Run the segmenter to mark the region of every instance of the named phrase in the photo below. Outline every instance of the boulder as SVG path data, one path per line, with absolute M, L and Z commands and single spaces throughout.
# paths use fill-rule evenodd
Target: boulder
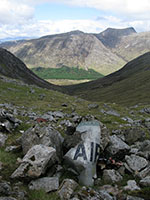
M 124 187 L 124 191 L 125 190 L 133 191 L 140 190 L 140 187 L 138 187 L 136 181 L 134 180 L 130 180 L 127 182 L 127 186 Z
M 0 183 L 0 196 L 9 196 L 11 194 L 12 190 L 9 183 L 5 182 L 1 182 L 3 183 Z
M 45 178 L 41 178 L 36 180 L 31 181 L 28 186 L 30 190 L 38 190 L 43 189 L 46 193 L 47 191 L 47 193 L 58 189 L 59 185 L 59 181 L 58 177 L 43 177 Z
M 58 189 L 58 193 L 59 195 L 61 200 L 69 200 L 74 191 L 78 185 L 74 180 L 70 179 L 64 179 L 61 185 L 60 186 L 59 191 Z
M 115 156 L 120 158 L 118 159 L 123 159 L 126 153 L 127 155 L 128 153 L 130 149 L 130 148 L 121 138 L 116 135 L 113 135 L 109 137 L 110 140 L 109 145 L 106 150 L 107 150 L 107 151 L 110 155 L 111 156 Z
M 64 140 L 60 133 L 52 128 L 49 124 L 48 128 L 47 126 L 41 127 L 38 125 L 34 126 L 36 127 L 29 128 L 24 134 L 23 132 L 22 139 L 22 143 L 23 153 L 26 154 L 29 149 L 35 145 L 40 144 L 42 144 L 46 146 L 55 148 L 56 150 L 57 155 L 61 160 L 62 158 L 62 144 Z
M 144 158 L 133 154 L 129 156 L 127 154 L 125 157 L 126 162 L 129 168 L 134 172 L 138 172 L 143 169 L 148 165 L 148 161 Z
M 114 169 L 110 170 L 107 170 L 107 169 L 103 171 L 103 181 L 106 183 L 111 183 L 109 184 L 114 183 L 121 181 L 123 179 L 121 175 L 120 176 L 119 172 L 115 171 Z
M 56 151 L 54 148 L 45 146 L 43 145 L 35 145 L 29 150 L 22 160 L 20 166 L 15 170 L 11 176 L 11 178 L 35 178 L 40 176 L 44 174 L 47 168 L 51 166 L 55 163 L 57 159 L 56 155 Z
M 77 126 L 76 131 L 80 133 L 81 135 L 81 141 L 75 147 L 70 149 L 64 156 L 65 162 L 67 164 L 74 168 L 79 174 L 79 180 L 80 184 L 90 186 L 94 185 L 94 181 L 93 177 L 96 177 L 96 164 L 99 156 L 100 150 L 100 145 L 101 131 L 100 124 L 98 121 L 94 120 L 92 121 L 82 122 Z
M 133 128 L 125 130 L 124 134 L 125 138 L 125 141 L 130 145 L 137 141 L 141 141 L 144 140 L 146 135 L 145 136 L 145 132 L 140 130 L 141 129 L 136 128 Z
M 150 176 L 147 176 L 141 180 L 140 181 L 140 185 L 144 187 L 150 187 Z

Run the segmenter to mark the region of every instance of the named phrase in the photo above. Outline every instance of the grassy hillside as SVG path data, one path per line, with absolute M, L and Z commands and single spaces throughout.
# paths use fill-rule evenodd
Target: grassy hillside
M 41 78 L 46 79 L 65 79 L 74 80 L 78 80 L 91 79 L 89 80 L 97 79 L 101 77 L 103 77 L 103 75 L 97 72 L 92 69 L 86 70 L 80 68 L 72 67 L 72 68 L 65 66 L 64 66 L 60 68 L 41 68 L 43 67 L 32 68 L 31 70 L 37 75 Z
M 126 65 L 120 70 L 101 79 L 94 81 L 82 84 L 67 87 L 68 90 L 70 94 L 78 95 L 88 100 L 95 101 L 100 101 L 113 102 L 126 105 L 132 105 L 140 103 L 150 103 L 150 94 L 148 91 L 150 87 L 150 53 L 146 53 L 130 62 Z

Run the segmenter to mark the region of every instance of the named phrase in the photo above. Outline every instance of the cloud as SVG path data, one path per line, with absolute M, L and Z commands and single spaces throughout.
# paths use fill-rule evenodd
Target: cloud
M 34 7 L 32 7 L 27 4 L 20 2 L 22 1 L 16 0 L 1 0 L 0 5 L 0 25 L 5 24 L 22 24 L 33 18 L 34 14 Z
M 45 35 L 66 32 L 73 30 L 80 30 L 86 32 L 98 33 L 109 27 L 119 28 L 123 28 L 127 27 L 132 26 L 138 31 L 145 31 L 150 30 L 150 5 L 149 0 L 113 0 L 0 0 L 0 38 L 21 36 L 38 37 Z M 34 18 L 35 10 L 35 5 L 46 3 L 63 3 L 72 6 L 76 6 L 94 8 L 98 9 L 100 12 L 100 16 L 95 17 L 95 19 L 75 20 L 65 20 L 61 19 L 56 21 L 57 20 L 47 20 L 39 21 Z

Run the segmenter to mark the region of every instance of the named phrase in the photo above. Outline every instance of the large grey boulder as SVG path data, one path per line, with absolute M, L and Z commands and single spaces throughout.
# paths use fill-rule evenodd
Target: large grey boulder
M 126 154 L 125 158 L 127 165 L 131 170 L 133 172 L 138 172 L 143 169 L 148 165 L 148 161 L 144 158 L 133 154 L 129 156 L 127 155 Z
M 122 180 L 124 178 L 119 174 L 120 173 L 113 169 L 111 170 L 104 170 L 103 175 L 103 180 L 105 183 L 109 183 L 109 184 L 118 182 Z
M 118 157 L 116 156 L 122 157 L 129 152 L 130 148 L 129 145 L 126 144 L 121 138 L 116 135 L 113 135 L 109 137 L 110 139 L 109 145 L 106 150 L 107 150 L 107 151 L 111 156 L 115 156 Z
M 96 164 L 99 156 L 100 150 L 100 144 L 101 132 L 100 123 L 97 121 L 93 120 L 93 121 L 82 122 L 77 126 L 76 131 L 80 133 L 81 135 L 81 142 L 73 148 L 72 148 L 65 154 L 64 158 L 67 164 L 74 168 L 79 174 L 79 180 L 80 184 L 90 186 L 94 184 L 94 180 L 93 177 L 96 177 Z
M 62 144 L 64 140 L 60 133 L 52 128 L 50 125 L 48 127 L 44 126 L 45 127 L 39 127 L 41 126 L 37 125 L 36 126 L 29 129 L 24 133 L 23 132 L 22 139 L 22 143 L 23 153 L 26 154 L 28 150 L 32 147 L 37 144 L 42 144 L 46 146 L 52 147 L 56 149 L 57 156 L 61 159 L 62 159 Z
M 60 186 L 59 191 L 58 189 L 58 193 L 59 195 L 61 200 L 69 200 L 74 191 L 78 185 L 74 180 L 70 179 L 64 179 L 61 185 Z
M 36 180 L 31 181 L 28 186 L 30 190 L 38 190 L 42 189 L 46 192 L 49 193 L 47 192 L 53 191 L 58 189 L 59 185 L 59 181 L 58 177 L 43 177 L 45 178 L 41 178 Z
M 141 180 L 140 181 L 140 185 L 144 187 L 145 186 L 146 187 L 150 187 L 150 176 L 148 176 L 146 177 Z
M 11 178 L 27 178 L 25 177 L 31 178 L 35 178 L 40 176 L 44 174 L 47 168 L 51 166 L 55 163 L 57 159 L 56 155 L 56 151 L 54 148 L 45 146 L 43 145 L 35 145 L 29 150 L 22 160 L 20 166 L 15 170 L 11 176 Z

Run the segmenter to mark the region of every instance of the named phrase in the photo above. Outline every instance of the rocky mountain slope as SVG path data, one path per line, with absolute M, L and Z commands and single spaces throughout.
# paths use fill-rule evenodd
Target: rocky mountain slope
M 1 48 L 0 49 L 0 74 L 2 74 L 2 75 L 16 79 L 22 80 L 24 82 L 28 84 L 32 84 L 36 85 L 40 87 L 52 89 L 56 89 L 61 90 L 60 87 L 53 85 L 45 81 L 37 76 L 30 70 L 29 70 L 23 62 L 12 54 L 13 53 L 8 52 L 8 51 Z
M 88 100 L 113 102 L 127 104 L 132 104 L 141 103 L 145 102 L 146 103 L 150 102 L 150 92 L 149 94 L 148 89 L 150 86 L 150 54 L 149 52 L 133 60 L 128 63 L 121 69 L 101 79 L 100 79 L 86 83 L 81 84 L 72 86 L 68 86 L 67 88 L 70 94 L 79 95 Z
M 66 33 L 54 35 L 50 35 L 46 36 L 36 39 L 15 41 L 3 43 L 0 46 L 7 49 L 21 59 L 29 68 L 38 67 L 55 68 L 59 68 L 65 65 L 69 67 L 80 67 L 86 69 L 91 68 L 105 75 L 113 72 L 121 68 L 125 64 L 138 56 L 142 55 L 150 50 L 150 32 L 140 33 L 136 33 L 135 29 L 131 27 L 124 29 L 117 29 L 109 28 L 102 32 L 98 34 L 90 34 L 84 33 L 80 31 L 74 31 Z
M 98 37 L 93 34 L 89 34 L 78 31 L 73 31 L 71 32 L 62 34 L 46 36 L 41 38 L 32 40 L 8 43 L 9 42 L 1 44 L 1 48 L 2 47 L 7 49 L 18 57 L 25 62 L 28 67 L 49 67 L 51 68 L 60 67 L 64 65 L 71 67 L 81 67 L 85 69 L 91 68 L 98 71 L 104 75 L 115 71 L 126 63 L 124 60 L 116 55 L 101 42 Z
M 116 104 L 96 102 L 95 104 L 76 97 L 71 97 L 58 92 L 33 86 L 26 85 L 19 81 L 5 77 L 0 74 L 0 200 L 62 200 L 66 199 L 71 200 L 115 200 L 149 200 L 150 189 L 150 131 L 150 107 L 148 104 L 123 107 Z M 94 165 L 96 168 L 95 175 L 91 187 L 88 182 L 81 186 L 78 174 L 86 168 L 85 162 L 89 168 L 84 178 L 90 177 L 93 173 Z M 74 150 L 72 154 L 74 157 L 73 162 L 75 162 L 74 167 L 70 164 L 71 158 L 68 157 L 69 152 Z M 84 141 L 86 134 L 89 134 L 89 140 Z M 96 144 L 93 139 L 96 133 Z M 87 148 L 89 144 L 91 148 Z M 92 169 L 90 163 L 92 163 Z
M 129 27 L 131 28 L 119 29 L 109 28 L 102 32 L 98 34 L 95 34 L 95 35 L 104 45 L 105 46 L 109 48 L 115 48 L 118 43 L 120 43 L 121 38 L 124 36 L 128 36 L 133 34 L 136 33 L 135 29 L 133 27 Z

